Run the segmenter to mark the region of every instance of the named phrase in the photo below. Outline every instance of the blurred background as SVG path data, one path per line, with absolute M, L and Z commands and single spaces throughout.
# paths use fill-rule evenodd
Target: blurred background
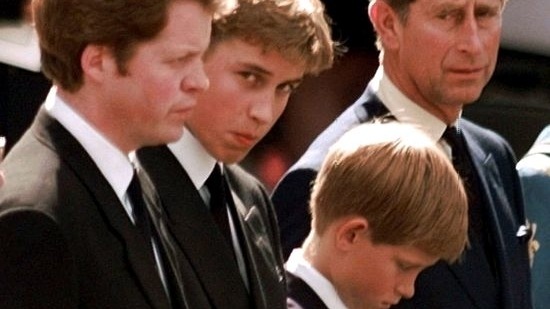
M 283 174 L 301 155 L 316 136 L 361 94 L 378 66 L 378 53 L 374 46 L 374 32 L 366 14 L 367 0 L 324 0 L 327 12 L 333 22 L 333 37 L 348 47 L 348 52 L 338 59 L 333 68 L 315 77 L 307 78 L 293 95 L 284 114 L 263 141 L 256 146 L 242 165 L 256 175 L 271 189 Z M 479 100 L 465 109 L 463 116 L 498 132 L 510 142 L 518 158 L 523 156 L 544 126 L 550 123 L 550 34 L 550 0 L 509 0 L 504 16 L 503 33 L 499 59 L 494 76 Z M 29 25 L 28 0 L 1 0 L 0 5 L 0 135 L 7 136 L 8 150 L 28 126 L 51 85 L 40 72 L 36 38 Z

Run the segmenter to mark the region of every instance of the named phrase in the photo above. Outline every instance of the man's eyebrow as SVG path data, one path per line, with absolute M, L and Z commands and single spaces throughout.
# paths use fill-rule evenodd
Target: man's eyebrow
M 238 62 L 239 65 L 242 66 L 247 69 L 253 71 L 262 75 L 268 75 L 270 76 L 274 74 L 270 71 L 256 64 L 247 62 Z

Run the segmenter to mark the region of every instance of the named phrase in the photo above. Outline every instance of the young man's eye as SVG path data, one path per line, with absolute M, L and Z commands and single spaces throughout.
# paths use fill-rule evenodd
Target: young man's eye
M 399 262 L 398 261 L 397 265 L 399 269 L 399 270 L 404 271 L 406 271 L 407 270 L 409 266 L 403 263 Z
M 281 85 L 279 88 L 280 91 L 287 93 L 291 93 L 295 91 L 298 87 L 301 84 L 299 83 L 288 83 Z
M 248 82 L 252 84 L 253 84 L 257 83 L 259 78 L 258 77 L 256 74 L 249 72 L 240 72 L 240 74 L 243 78 L 244 79 Z
M 281 91 L 286 93 L 290 93 L 295 89 L 293 86 L 289 84 L 284 84 L 286 85 L 282 85 L 279 89 Z

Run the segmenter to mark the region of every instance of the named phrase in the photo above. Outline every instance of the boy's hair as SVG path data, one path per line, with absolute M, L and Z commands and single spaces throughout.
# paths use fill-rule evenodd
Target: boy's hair
M 348 216 L 362 216 L 368 220 L 371 239 L 375 244 L 400 245 L 412 245 L 431 255 L 439 257 L 449 262 L 457 260 L 467 244 L 467 198 L 461 179 L 443 151 L 423 133 L 411 126 L 394 122 L 382 124 L 363 124 L 349 131 L 335 144 L 331 147 L 314 184 L 310 205 L 313 219 L 312 228 L 317 235 L 321 236 L 330 224 L 336 220 Z
M 115 58 L 118 68 L 122 74 L 126 74 L 126 63 L 132 57 L 137 45 L 152 39 L 163 30 L 167 23 L 169 6 L 176 1 L 190 1 L 199 3 L 214 14 L 219 8 L 218 0 L 67 0 L 33 0 L 33 17 L 39 38 L 41 53 L 42 69 L 46 76 L 58 83 L 61 87 L 69 91 L 79 90 L 83 82 L 83 73 L 80 62 L 82 54 L 86 46 L 90 44 L 104 45 L 110 48 Z
M 211 49 L 215 48 L 217 44 L 226 40 L 237 38 L 251 44 L 260 46 L 266 51 L 276 51 L 290 61 L 305 64 L 307 74 L 316 74 L 332 66 L 335 52 L 339 52 L 339 45 L 332 41 L 329 20 L 324 11 L 324 5 L 318 0 L 235 0 L 234 9 L 227 13 L 215 16 L 212 29 Z

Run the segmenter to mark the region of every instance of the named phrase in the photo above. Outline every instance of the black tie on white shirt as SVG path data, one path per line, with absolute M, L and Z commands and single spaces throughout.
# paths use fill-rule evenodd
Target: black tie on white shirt
M 158 249 L 166 283 L 167 293 L 173 308 L 189 308 L 186 303 L 183 287 L 183 283 L 173 240 L 167 228 L 165 217 L 155 190 L 147 175 L 135 168 L 134 173 L 127 191 L 128 196 L 132 205 L 137 227 L 140 232 L 150 245 L 152 238 Z M 142 183 L 149 194 L 145 195 L 142 189 Z M 152 244 L 149 249 L 154 251 Z
M 491 243 L 491 238 L 484 223 L 485 219 L 485 215 L 480 193 L 480 182 L 475 172 L 473 164 L 468 151 L 464 137 L 460 129 L 456 127 L 447 127 L 442 137 L 451 147 L 452 157 L 452 162 L 455 169 L 461 177 L 464 183 L 468 198 L 470 229 L 470 234 L 474 233 L 473 237 L 477 239 L 482 247 L 487 257 L 489 263 L 494 273 L 496 272 L 493 250 Z
M 219 228 L 231 247 L 233 247 L 232 242 L 232 235 L 229 223 L 227 208 L 226 187 L 225 180 L 221 172 L 221 167 L 216 163 L 214 169 L 206 181 L 205 184 L 210 194 L 210 211 Z

